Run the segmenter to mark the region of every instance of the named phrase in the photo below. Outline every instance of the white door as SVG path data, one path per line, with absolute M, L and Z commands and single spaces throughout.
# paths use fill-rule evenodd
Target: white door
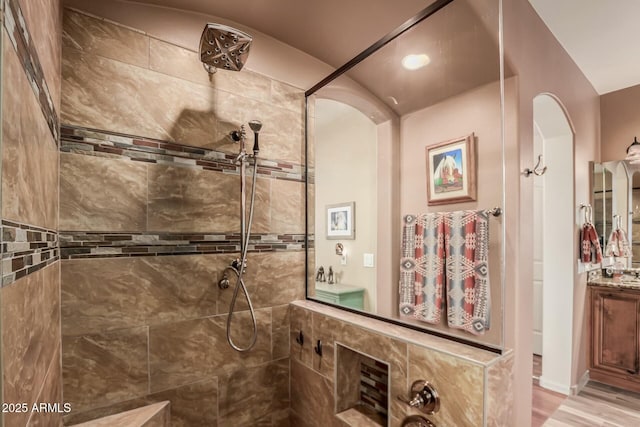
M 534 198 L 533 203 L 534 215 L 533 244 L 534 248 L 533 255 L 534 259 L 533 272 L 533 302 L 534 306 L 533 315 L 533 353 L 537 355 L 542 355 L 542 340 L 543 308 L 542 300 L 543 284 L 543 240 L 544 218 L 543 208 L 544 198 L 544 176 L 540 176 L 532 175 L 534 179 Z M 534 161 L 537 161 L 537 156 L 542 153 L 543 148 L 542 137 L 537 126 L 534 125 Z

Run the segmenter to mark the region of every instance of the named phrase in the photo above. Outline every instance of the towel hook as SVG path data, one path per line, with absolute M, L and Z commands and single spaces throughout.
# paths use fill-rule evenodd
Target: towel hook
M 617 214 L 613 216 L 615 225 L 615 229 L 618 230 L 621 228 L 621 216 L 618 214 Z
M 581 209 L 585 209 L 584 217 L 584 221 L 587 225 L 592 223 L 592 206 L 589 204 L 581 204 L 580 207 Z
M 542 176 L 547 170 L 547 166 L 541 167 L 542 158 L 543 156 L 542 155 L 538 155 L 538 160 L 536 164 L 533 169 L 527 168 L 523 171 L 524 176 L 528 178 L 531 174 L 535 174 L 537 176 Z

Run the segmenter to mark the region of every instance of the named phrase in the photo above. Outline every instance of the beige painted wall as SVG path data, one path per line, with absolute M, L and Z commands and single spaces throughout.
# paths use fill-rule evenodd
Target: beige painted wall
M 533 212 L 531 208 L 533 201 L 533 180 L 520 174 L 521 169 L 533 166 L 533 98 L 540 93 L 548 92 L 556 95 L 565 107 L 575 131 L 575 187 L 573 197 L 575 205 L 589 200 L 589 160 L 599 160 L 600 140 L 600 100 L 592 86 L 537 15 L 527 0 L 503 1 L 504 24 L 505 60 L 518 76 L 517 83 L 518 105 L 516 106 L 518 127 L 516 132 L 506 131 L 507 151 L 506 209 L 507 233 L 507 283 L 505 305 L 506 344 L 516 350 L 515 373 L 516 418 L 513 425 L 527 426 L 531 419 L 531 380 L 532 346 L 531 333 L 533 314 L 532 310 L 533 250 Z M 573 380 L 574 384 L 586 369 L 586 276 L 576 275 L 575 283 L 568 285 L 574 288 Z M 576 208 L 576 223 L 573 238 L 578 239 L 578 209 Z M 577 261 L 567 268 L 577 269 Z
M 401 215 L 473 209 L 487 209 L 502 205 L 502 179 L 500 85 L 496 82 L 475 89 L 419 111 L 404 116 L 401 120 Z M 472 202 L 434 206 L 427 206 L 426 172 L 426 147 L 445 141 L 471 134 L 475 134 L 477 177 L 477 200 Z M 463 331 L 451 329 L 446 325 L 446 315 L 438 325 L 420 323 L 421 326 L 433 327 L 438 330 L 467 339 L 474 339 L 497 346 L 501 345 L 502 335 L 501 250 L 501 236 L 502 218 L 491 218 L 489 254 L 491 293 L 491 329 L 483 336 L 475 337 Z
M 389 242 L 385 244 L 379 244 L 376 264 L 377 282 L 377 313 L 382 316 L 389 317 L 394 317 L 398 316 L 399 296 L 397 287 L 400 271 L 398 264 L 401 248 L 401 228 L 397 225 L 401 224 L 400 209 L 400 176 L 401 172 L 400 159 L 400 125 L 398 119 L 392 119 L 378 125 L 378 219 L 378 227 L 377 234 L 379 242 Z
M 327 273 L 329 265 L 333 267 L 338 283 L 366 288 L 364 310 L 376 312 L 376 268 L 363 268 L 363 253 L 373 253 L 377 262 L 377 172 L 378 168 L 377 127 L 368 117 L 352 107 L 335 101 L 317 98 L 315 106 L 316 123 L 315 132 L 315 173 L 316 215 L 315 219 L 316 241 L 316 268 L 322 265 Z M 354 240 L 326 240 L 326 205 L 355 201 L 355 216 L 356 232 Z M 335 244 L 338 242 L 342 243 L 347 254 L 347 265 L 341 265 L 339 256 L 335 254 Z
M 640 98 L 640 85 L 631 87 L 612 92 L 602 95 L 600 99 L 601 107 L 601 161 L 611 161 L 623 159 L 626 155 L 626 149 L 633 141 L 634 136 L 640 137 L 640 116 L 637 111 Z

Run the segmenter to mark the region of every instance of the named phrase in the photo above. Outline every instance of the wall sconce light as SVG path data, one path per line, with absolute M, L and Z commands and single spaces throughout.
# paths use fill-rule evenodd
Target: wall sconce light
M 634 164 L 640 163 L 640 142 L 637 141 L 637 137 L 634 137 L 634 141 L 632 143 L 627 149 L 627 155 L 625 159 L 629 161 Z

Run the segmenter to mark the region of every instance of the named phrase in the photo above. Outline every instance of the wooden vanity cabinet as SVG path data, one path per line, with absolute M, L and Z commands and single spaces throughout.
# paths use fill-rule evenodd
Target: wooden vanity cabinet
M 626 389 L 640 392 L 640 290 L 623 288 L 591 287 L 591 323 L 590 379 Z

